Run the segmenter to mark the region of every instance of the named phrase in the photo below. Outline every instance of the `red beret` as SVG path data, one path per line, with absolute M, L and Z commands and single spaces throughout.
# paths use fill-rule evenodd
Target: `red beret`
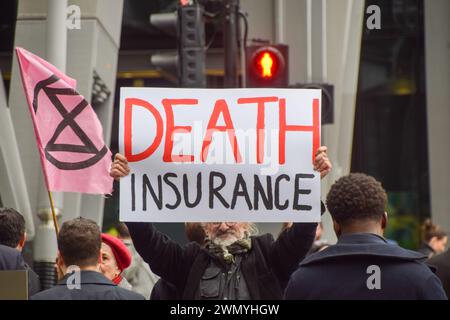
M 121 239 L 119 239 L 110 235 L 102 233 L 101 235 L 102 237 L 102 242 L 110 246 L 117 262 L 118 267 L 122 271 L 128 267 L 131 263 L 131 255 L 128 249 Z

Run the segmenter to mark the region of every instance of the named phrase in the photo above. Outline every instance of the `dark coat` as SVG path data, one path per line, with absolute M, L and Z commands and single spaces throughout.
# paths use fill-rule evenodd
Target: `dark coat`
M 8 247 L 9 246 L 0 245 L 0 270 L 26 270 L 25 263 L 20 252 L 14 248 Z
M 150 296 L 150 300 L 178 300 L 180 299 L 179 294 L 176 287 L 168 282 L 161 278 L 155 283 Z
M 40 291 L 40 283 L 38 275 L 26 264 L 20 252 L 16 249 L 8 246 L 0 245 L 0 270 L 28 270 L 28 295 L 31 296 L 35 294 Z
M 67 274 L 55 287 L 41 292 L 31 297 L 31 300 L 144 300 L 144 297 L 136 293 L 119 287 L 113 283 L 102 274 L 94 271 L 81 271 L 80 282 L 80 289 L 68 289 L 67 282 L 72 274 Z M 73 280 L 68 283 L 73 285 Z
M 313 244 L 317 223 L 296 223 L 293 227 L 282 232 L 276 241 L 271 234 L 252 237 L 252 249 L 243 256 L 241 264 L 242 272 L 248 287 L 249 292 L 252 299 L 281 299 L 285 287 L 290 276 Z M 200 299 L 199 287 L 200 281 L 208 265 L 214 257 L 206 250 L 201 248 L 197 243 L 191 242 L 183 247 L 155 229 L 151 223 L 127 223 L 133 242 L 138 252 L 149 265 L 151 269 L 163 279 L 173 284 L 181 294 L 181 299 Z
M 26 262 L 25 264 L 25 268 L 28 272 L 28 289 L 29 295 L 30 297 L 35 294 L 39 292 L 41 287 L 40 285 L 40 281 L 39 277 L 31 268 Z
M 428 264 L 432 265 L 433 266 L 437 268 L 436 274 L 439 278 L 441 281 L 443 285 L 443 287 L 448 297 L 450 297 L 450 249 L 445 252 L 441 254 L 435 256 L 428 260 Z
M 425 256 L 414 251 L 407 250 L 395 245 L 388 244 L 385 239 L 374 234 L 363 233 L 340 236 L 337 244 L 329 247 L 322 251 L 309 256 L 301 262 L 299 268 L 292 276 L 286 289 L 285 298 L 290 299 L 436 299 L 447 299 L 439 280 L 429 267 L 424 262 Z M 369 289 L 368 283 L 373 284 L 375 272 L 367 268 L 372 265 L 379 266 L 380 284 L 380 289 Z

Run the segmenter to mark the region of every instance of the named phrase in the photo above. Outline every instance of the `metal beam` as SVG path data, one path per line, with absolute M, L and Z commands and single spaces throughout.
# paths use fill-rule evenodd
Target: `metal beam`
M 239 0 L 227 0 L 223 3 L 225 3 L 224 30 L 224 45 L 225 55 L 224 59 L 225 79 L 224 83 L 225 87 L 230 88 L 234 88 L 238 86 L 238 49 L 237 40 L 238 22 L 238 18 Z

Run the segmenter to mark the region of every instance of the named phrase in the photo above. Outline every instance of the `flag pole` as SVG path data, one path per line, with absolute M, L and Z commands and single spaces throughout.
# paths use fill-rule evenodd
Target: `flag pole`
M 59 233 L 59 228 L 57 220 L 54 206 L 53 199 L 51 191 L 48 191 L 48 194 L 51 208 L 53 221 L 55 229 L 56 235 L 57 237 Z

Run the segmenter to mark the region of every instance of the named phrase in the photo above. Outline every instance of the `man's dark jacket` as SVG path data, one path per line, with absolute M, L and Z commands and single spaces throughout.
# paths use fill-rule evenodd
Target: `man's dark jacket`
M 428 264 L 432 265 L 433 266 L 437 268 L 436 274 L 439 278 L 441 281 L 443 285 L 443 287 L 447 295 L 447 297 L 450 297 L 450 249 L 445 252 L 441 254 L 435 256 L 428 260 Z
M 155 284 L 153 288 L 150 296 L 150 300 L 178 300 L 180 299 L 179 294 L 176 287 L 168 282 L 161 278 L 159 278 L 157 282 Z
M 144 297 L 136 293 L 119 287 L 113 283 L 102 274 L 94 271 L 81 271 L 80 278 L 80 284 L 79 289 L 69 289 L 67 285 L 68 280 L 70 285 L 76 286 L 74 280 L 69 278 L 75 274 L 67 274 L 55 287 L 41 292 L 31 297 L 31 300 L 144 300 Z
M 285 298 L 290 299 L 399 299 L 403 300 L 410 299 L 446 299 L 445 293 L 439 280 L 429 267 L 424 262 L 425 256 L 417 252 L 404 249 L 396 245 L 388 244 L 384 238 L 371 233 L 357 233 L 340 236 L 338 243 L 308 257 L 300 263 L 299 269 L 293 274 L 286 289 Z M 379 275 L 380 282 L 376 282 Z
M 0 245 L 0 270 L 28 270 L 28 292 L 30 296 L 40 291 L 40 284 L 38 275 L 26 264 L 20 252 L 16 249 L 8 246 Z
M 252 237 L 252 248 L 242 257 L 241 268 L 252 299 L 281 299 L 285 287 L 291 275 L 310 248 L 315 237 L 316 223 L 299 223 L 288 229 L 283 231 L 276 241 L 271 234 Z M 189 243 L 183 247 L 155 229 L 151 223 L 127 223 L 133 242 L 138 252 L 149 265 L 151 269 L 163 279 L 173 284 L 181 294 L 181 299 L 199 299 L 199 287 L 200 281 L 213 257 L 207 250 L 203 249 L 195 242 Z
M 17 250 L 8 246 L 0 245 L 0 270 L 25 270 L 25 263 L 20 252 Z
M 31 268 L 26 262 L 25 265 L 25 270 L 29 271 L 28 272 L 28 288 L 29 296 L 31 296 L 39 292 L 40 290 L 40 281 L 39 277 Z

